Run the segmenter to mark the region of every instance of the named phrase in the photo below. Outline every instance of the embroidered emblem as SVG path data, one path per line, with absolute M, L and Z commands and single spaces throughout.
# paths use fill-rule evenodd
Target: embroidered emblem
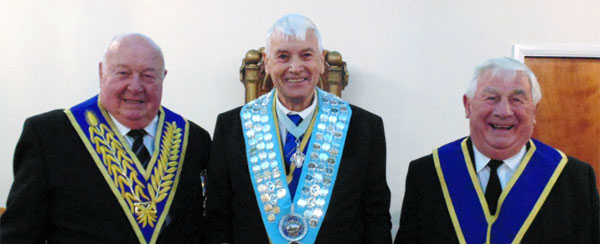
M 86 113 L 86 119 L 89 125 L 90 142 L 98 154 L 102 156 L 104 164 L 115 185 L 119 187 L 120 193 L 127 202 L 131 212 L 135 214 L 137 223 L 145 227 L 149 225 L 153 228 L 157 220 L 157 210 L 156 205 L 164 200 L 168 195 L 173 184 L 173 180 L 179 164 L 179 154 L 182 144 L 182 129 L 177 127 L 176 122 L 165 122 L 166 126 L 162 139 L 158 163 L 153 167 L 150 179 L 146 186 L 140 181 L 138 173 L 135 169 L 133 160 L 127 154 L 126 150 L 110 128 L 105 124 L 99 123 L 96 115 L 89 109 Z

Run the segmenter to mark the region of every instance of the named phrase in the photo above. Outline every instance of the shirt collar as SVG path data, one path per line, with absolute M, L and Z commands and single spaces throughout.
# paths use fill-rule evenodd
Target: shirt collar
M 158 119 L 158 115 L 154 117 L 154 118 L 144 129 L 148 134 L 154 138 L 156 134 L 156 131 Z M 119 131 L 122 135 L 127 135 L 127 134 L 131 129 L 125 126 L 115 119 L 113 115 L 109 113 L 110 116 L 115 125 Z
M 514 172 L 519 165 L 523 158 L 526 152 L 526 145 L 524 145 L 518 153 L 507 159 L 503 160 L 504 164 L 505 164 Z M 476 148 L 474 144 L 472 146 L 473 148 L 475 164 L 477 173 L 478 173 L 487 166 L 488 162 L 492 159 L 484 155 Z
M 287 115 L 290 114 L 298 114 L 302 119 L 306 119 L 316 108 L 317 102 L 317 93 L 315 90 L 314 93 L 313 99 L 311 105 L 302 111 L 298 112 L 287 109 L 280 101 L 278 97 L 277 96 L 276 103 L 276 107 L 282 112 Z

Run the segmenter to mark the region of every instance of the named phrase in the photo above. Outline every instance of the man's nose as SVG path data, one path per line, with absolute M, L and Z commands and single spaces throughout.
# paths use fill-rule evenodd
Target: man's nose
M 290 66 L 289 71 L 295 73 L 302 71 L 303 67 L 303 62 L 296 57 L 297 58 L 292 58 L 290 62 Z
M 504 118 L 512 116 L 514 114 L 508 98 L 502 98 L 494 107 L 494 115 L 499 117 Z
M 132 91 L 133 92 L 139 92 L 143 91 L 142 81 L 141 78 L 140 74 L 134 73 L 132 77 L 128 82 L 128 90 Z

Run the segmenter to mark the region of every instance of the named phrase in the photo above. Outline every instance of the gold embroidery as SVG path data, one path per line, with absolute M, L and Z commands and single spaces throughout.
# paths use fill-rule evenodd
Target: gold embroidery
M 90 140 L 97 153 L 102 156 L 103 162 L 115 185 L 119 187 L 120 193 L 127 202 L 129 206 L 130 211 L 135 214 L 138 224 L 142 224 L 142 228 L 150 225 L 152 228 L 157 220 L 157 210 L 156 205 L 166 199 L 173 184 L 173 180 L 179 164 L 179 154 L 182 142 L 182 129 L 177 127 L 176 122 L 170 123 L 166 121 L 166 130 L 163 136 L 160 151 L 159 160 L 152 170 L 154 170 L 147 185 L 148 195 L 146 195 L 144 184 L 138 178 L 138 172 L 135 170 L 133 161 L 127 154 L 126 150 L 111 129 L 105 124 L 99 123 L 95 114 L 91 111 L 86 111 L 86 119 L 89 125 Z
M 142 215 L 138 215 L 138 223 L 143 224 L 144 228 L 148 223 L 152 227 L 156 221 L 156 204 L 164 200 L 168 195 L 173 183 L 174 174 L 177 170 L 179 162 L 178 162 L 182 139 L 182 129 L 177 127 L 175 122 L 165 122 L 166 126 L 166 130 L 163 136 L 161 145 L 160 158 L 157 163 L 151 176 L 151 182 L 147 184 L 148 191 L 151 198 L 149 208 L 144 208 Z

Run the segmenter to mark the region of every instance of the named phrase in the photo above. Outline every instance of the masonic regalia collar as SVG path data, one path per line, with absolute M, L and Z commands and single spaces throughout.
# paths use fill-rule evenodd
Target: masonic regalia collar
M 245 105 L 240 113 L 245 143 L 247 162 L 253 187 L 264 225 L 271 243 L 314 243 L 328 208 L 343 151 L 352 112 L 349 104 L 332 94 L 323 91 L 317 88 L 315 93 L 318 97 L 317 108 L 307 131 L 311 131 L 306 155 L 293 203 L 290 196 L 286 179 L 282 150 L 275 105 L 276 94 L 275 89 Z
M 468 138 L 463 138 L 434 150 L 433 154 L 435 166 L 445 200 L 455 231 L 460 243 L 520 243 L 523 237 L 542 206 L 567 162 L 566 156 L 561 152 L 534 139 L 529 140 L 530 146 L 522 161 L 500 196 L 495 215 L 491 215 L 482 189 L 480 185 L 470 157 L 466 142 Z
M 146 169 L 143 167 L 124 138 L 116 128 L 107 111 L 103 108 L 97 96 L 88 100 L 65 111 L 73 126 L 82 140 L 110 188 L 119 202 L 141 244 L 155 243 L 167 216 L 178 185 L 188 140 L 188 122 L 180 116 L 163 107 L 160 108 L 160 112 L 155 140 L 155 150 Z

